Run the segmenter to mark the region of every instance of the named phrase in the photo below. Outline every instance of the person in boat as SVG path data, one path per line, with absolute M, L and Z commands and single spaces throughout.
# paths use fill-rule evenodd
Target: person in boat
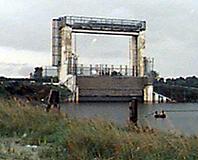
M 160 114 L 160 118 L 166 118 L 166 115 L 163 109 Z
M 154 116 L 155 118 L 159 118 L 160 116 L 158 113 L 158 111 L 155 111 Z
M 166 118 L 166 115 L 164 110 L 162 110 L 160 114 L 156 111 L 155 110 L 154 117 L 157 118 Z

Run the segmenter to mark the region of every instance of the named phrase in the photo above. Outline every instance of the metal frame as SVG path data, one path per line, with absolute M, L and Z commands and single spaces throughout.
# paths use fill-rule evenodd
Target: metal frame
M 146 21 L 133 20 L 121 19 L 103 18 L 88 17 L 74 16 L 62 16 L 64 17 L 55 18 L 53 19 L 59 21 L 59 25 L 60 27 L 64 27 L 66 25 L 71 27 L 72 29 L 77 30 L 91 30 L 104 31 L 123 32 L 136 32 L 145 31 L 146 29 Z
M 132 20 L 123 19 L 101 18 L 90 17 L 72 16 L 60 16 L 62 17 L 54 18 L 52 20 L 52 47 L 53 65 L 61 68 L 61 64 L 63 64 L 63 62 L 61 62 L 61 55 L 62 57 L 61 46 L 62 38 L 61 34 L 65 28 L 67 30 L 68 34 L 77 33 L 100 34 L 121 35 L 132 36 L 132 47 L 130 48 L 131 60 L 129 61 L 133 61 L 132 65 L 130 66 L 132 70 L 132 75 L 135 76 L 143 76 L 143 72 L 141 67 L 142 65 L 141 58 L 142 60 L 142 53 L 141 34 L 142 32 L 143 34 L 146 29 L 146 21 Z M 72 66 L 70 66 L 70 64 L 69 60 L 73 60 L 71 54 L 68 58 L 67 56 L 69 68 L 71 67 L 71 72 L 72 70 Z M 72 40 L 70 36 L 64 35 L 66 36 L 65 40 L 73 41 Z M 66 51 L 68 55 L 71 51 L 70 52 L 66 50 Z M 70 70 L 68 70 L 69 75 L 70 74 Z M 70 47 L 72 47 L 71 44 Z

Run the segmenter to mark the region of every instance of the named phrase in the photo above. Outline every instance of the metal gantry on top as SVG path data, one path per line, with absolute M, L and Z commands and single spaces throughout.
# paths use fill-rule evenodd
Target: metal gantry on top
M 145 21 L 133 20 L 121 19 L 103 18 L 88 17 L 72 16 L 64 16 L 55 19 L 53 19 L 59 21 L 60 27 L 62 27 L 66 25 L 71 27 L 72 29 L 91 30 L 109 31 L 124 32 L 138 32 L 146 30 L 146 23 Z

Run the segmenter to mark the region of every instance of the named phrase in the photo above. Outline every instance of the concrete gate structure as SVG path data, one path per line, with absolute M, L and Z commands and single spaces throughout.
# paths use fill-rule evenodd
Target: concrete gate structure
M 112 19 L 88 17 L 66 16 L 56 18 L 52 19 L 52 65 L 58 67 L 58 73 L 60 82 L 66 85 L 73 93 L 73 100 L 78 101 L 127 101 L 134 97 L 139 97 L 140 99 L 144 99 L 144 101 L 152 101 L 152 84 L 149 80 L 144 74 L 144 67 L 143 54 L 145 47 L 145 40 L 144 33 L 146 29 L 146 21 L 118 19 Z M 117 73 L 114 66 L 102 65 L 90 65 L 86 71 L 89 75 L 85 74 L 85 68 L 82 63 L 79 67 L 77 55 L 73 52 L 72 45 L 72 33 L 104 34 L 117 35 L 130 36 L 131 38 L 130 45 L 129 66 L 125 65 L 119 67 L 119 72 Z

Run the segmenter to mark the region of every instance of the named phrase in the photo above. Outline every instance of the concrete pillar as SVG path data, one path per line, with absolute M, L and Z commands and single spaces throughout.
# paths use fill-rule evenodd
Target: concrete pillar
M 52 66 L 60 66 L 61 58 L 61 48 L 60 44 L 61 42 L 61 38 L 59 29 L 60 25 L 60 22 L 58 18 L 54 18 L 53 20 L 52 18 Z
M 130 50 L 131 55 L 130 58 L 131 56 L 130 62 L 131 60 L 132 72 L 132 76 L 137 77 L 138 75 L 138 55 L 137 40 L 137 36 L 132 36 L 132 39 L 131 44 L 132 42 L 130 49 L 131 47 L 131 52 Z
M 132 40 L 130 45 L 130 66 L 132 66 L 132 76 L 138 77 L 137 76 L 143 77 L 144 75 L 144 65 L 143 56 L 143 52 L 145 48 L 145 39 L 144 32 L 140 32 L 138 36 L 132 36 Z
M 167 102 L 167 98 L 165 97 L 163 97 L 163 103 L 166 103 Z
M 154 100 L 154 103 L 159 103 L 159 97 L 157 93 L 154 93 L 154 98 L 153 96 Z
M 153 101 L 153 85 L 147 85 L 146 87 L 145 85 L 144 92 L 144 102 L 152 103 Z
M 65 27 L 61 29 L 61 47 L 62 45 L 61 52 L 61 61 L 60 65 L 61 64 L 59 68 L 60 68 L 59 71 L 59 77 L 60 81 L 64 81 L 65 80 L 67 75 L 72 74 L 73 70 L 73 61 L 74 63 L 73 58 L 74 56 L 72 54 L 72 29 L 70 27 L 66 26 Z
M 145 47 L 145 32 L 143 31 L 144 32 L 140 32 L 138 36 L 137 43 L 138 41 L 137 45 L 138 43 L 138 76 L 143 77 L 144 75 L 144 60 L 143 56 Z
M 79 101 L 79 88 L 80 87 L 76 86 L 76 103 L 80 102 Z

